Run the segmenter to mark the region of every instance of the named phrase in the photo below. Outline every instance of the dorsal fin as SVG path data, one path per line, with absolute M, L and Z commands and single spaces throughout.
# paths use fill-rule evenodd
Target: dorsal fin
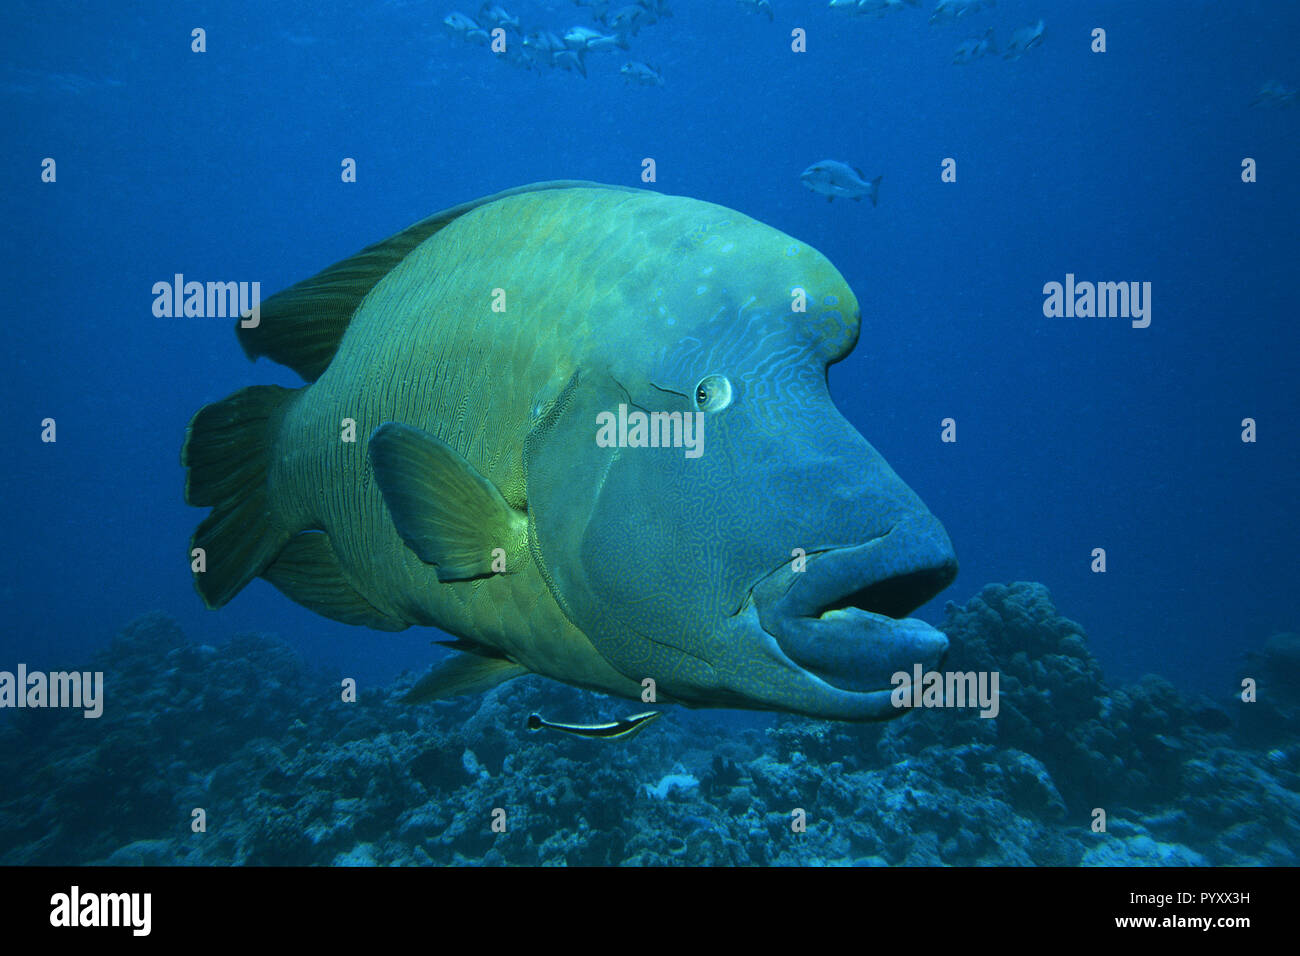
M 589 182 L 560 180 L 520 186 L 441 211 L 272 296 L 260 305 L 258 326 L 246 328 L 239 321 L 235 328 L 242 347 L 251 360 L 263 355 L 294 370 L 308 381 L 315 381 L 329 365 L 358 306 L 375 285 L 424 240 L 469 211 L 510 196 L 537 191 L 575 188 L 632 189 Z

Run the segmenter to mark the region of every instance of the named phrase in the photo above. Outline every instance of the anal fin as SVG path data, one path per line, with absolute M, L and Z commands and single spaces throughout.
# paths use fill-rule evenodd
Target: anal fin
M 409 623 L 379 611 L 347 581 L 327 534 L 319 532 L 304 532 L 291 538 L 274 561 L 261 575 L 292 600 L 328 618 L 348 624 L 365 626 L 384 631 L 399 631 L 408 627 Z
M 505 659 L 504 655 L 494 647 L 474 641 L 461 638 L 431 642 L 437 645 L 453 650 L 490 658 Z
M 434 666 L 428 674 L 416 683 L 402 699 L 403 703 L 423 703 L 458 696 L 484 692 L 504 682 L 528 673 L 525 667 L 503 658 L 486 657 L 475 654 L 459 654 L 446 661 Z

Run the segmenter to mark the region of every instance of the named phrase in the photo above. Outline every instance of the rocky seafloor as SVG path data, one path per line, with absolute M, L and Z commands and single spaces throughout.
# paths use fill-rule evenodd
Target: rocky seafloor
M 963 606 L 949 604 L 942 627 L 953 645 L 945 670 L 1000 672 L 1000 713 L 986 720 L 973 709 L 919 710 L 886 724 L 851 725 L 784 716 L 746 726 L 673 707 L 633 739 L 603 742 L 524 729 L 529 713 L 576 722 L 605 720 L 644 708 L 529 677 L 474 698 L 414 707 L 398 701 L 416 675 L 384 688 L 360 688 L 356 702 L 342 702 L 338 678 L 315 672 L 286 645 L 266 636 L 240 636 L 218 646 L 196 645 L 167 617 L 149 614 L 126 627 L 88 668 L 105 672 L 105 715 L 88 721 L 75 711 L 18 710 L 0 726 L 0 864 L 684 865 L 1295 865 L 1300 852 L 1300 709 L 1294 636 L 1280 635 L 1244 668 L 1259 681 L 1258 701 L 1191 699 L 1155 675 L 1118 688 L 1107 685 L 1080 626 L 1059 615 L 1041 584 L 989 585 Z M 206 825 L 195 833 L 196 807 Z

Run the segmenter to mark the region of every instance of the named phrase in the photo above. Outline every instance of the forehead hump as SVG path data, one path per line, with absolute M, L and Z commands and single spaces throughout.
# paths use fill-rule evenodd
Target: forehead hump
M 698 201 L 682 200 L 682 205 L 671 239 L 665 236 L 673 267 L 659 276 L 651 297 L 664 316 L 673 311 L 667 302 L 689 311 L 689 326 L 702 335 L 734 337 L 751 341 L 758 335 L 802 341 L 832 362 L 846 354 L 857 341 L 860 320 L 857 300 L 838 270 L 818 250 L 780 231 L 734 211 Z
M 833 361 L 847 353 L 858 339 L 858 303 L 840 273 L 815 248 L 734 210 L 703 201 L 636 190 L 576 189 L 549 197 L 544 209 L 509 209 L 509 224 L 545 241 L 535 244 L 540 261 L 530 262 L 530 275 L 541 271 L 546 289 L 561 290 L 567 307 L 592 327 L 591 341 L 610 357 L 683 350 L 699 352 L 726 340 L 732 358 L 749 348 L 797 348 Z M 504 222 L 492 232 L 507 236 L 513 232 Z

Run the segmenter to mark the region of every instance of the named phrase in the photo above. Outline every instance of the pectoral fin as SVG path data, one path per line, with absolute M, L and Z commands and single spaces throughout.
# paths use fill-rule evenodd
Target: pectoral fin
M 447 444 L 428 432 L 405 424 L 389 422 L 378 427 L 370 437 L 369 454 L 374 473 L 395 526 L 404 543 L 424 562 L 436 566 L 438 579 L 445 582 L 486 576 L 493 573 L 493 552 L 501 548 L 509 559 L 526 550 L 527 519 L 504 500 L 497 487 Z

